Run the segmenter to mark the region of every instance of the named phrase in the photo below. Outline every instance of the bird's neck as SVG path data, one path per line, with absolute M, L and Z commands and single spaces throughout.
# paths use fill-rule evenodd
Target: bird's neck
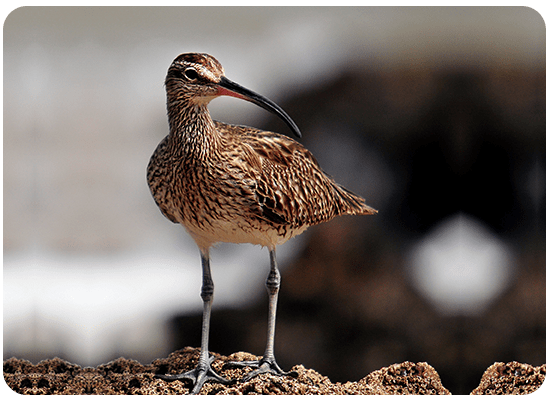
M 173 146 L 183 151 L 186 156 L 190 156 L 194 158 L 203 158 L 208 157 L 208 152 L 213 150 L 217 145 L 219 141 L 219 134 L 207 108 L 207 103 L 202 103 L 196 104 L 190 103 L 184 104 L 176 102 L 172 103 L 168 102 L 168 116 L 170 131 L 169 136 Z

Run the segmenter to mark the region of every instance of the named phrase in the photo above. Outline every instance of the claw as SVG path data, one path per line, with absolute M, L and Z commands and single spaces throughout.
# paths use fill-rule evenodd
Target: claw
M 224 367 L 235 368 L 249 367 L 254 369 L 243 378 L 243 381 L 246 382 L 255 377 L 261 374 L 268 373 L 277 376 L 288 376 L 297 377 L 298 375 L 296 371 L 285 372 L 279 367 L 274 358 L 265 358 L 265 357 L 260 360 L 244 361 L 232 361 L 225 364 Z
M 214 360 L 214 356 L 209 358 L 208 363 L 200 363 L 195 369 L 180 374 L 172 375 L 164 375 L 156 374 L 155 377 L 170 382 L 178 380 L 192 380 L 193 388 L 190 394 L 198 394 L 205 382 L 210 381 L 225 384 L 230 384 L 232 381 L 222 377 L 213 370 L 210 363 Z

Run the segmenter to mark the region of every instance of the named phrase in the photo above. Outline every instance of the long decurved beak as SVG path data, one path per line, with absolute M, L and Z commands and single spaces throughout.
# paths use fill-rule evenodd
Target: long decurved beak
M 218 95 L 224 95 L 239 98 L 253 103 L 280 117 L 290 128 L 294 134 L 299 138 L 303 137 L 298 127 L 285 111 L 275 103 L 265 97 L 258 94 L 228 79 L 224 76 L 222 76 L 218 84 Z

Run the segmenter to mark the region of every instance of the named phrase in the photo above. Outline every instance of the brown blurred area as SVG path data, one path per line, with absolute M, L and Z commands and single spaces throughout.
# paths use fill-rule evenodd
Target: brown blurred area
M 380 187 L 392 186 L 392 195 L 382 199 L 373 194 L 370 202 L 368 186 L 361 192 L 380 214 L 366 217 L 344 217 L 309 230 L 306 241 L 297 258 L 284 266 L 278 312 L 276 350 L 280 363 L 286 367 L 302 363 L 325 374 L 335 381 L 359 380 L 366 372 L 403 360 L 422 360 L 434 365 L 446 386 L 455 394 L 468 394 L 476 385 L 486 366 L 496 361 L 517 361 L 540 365 L 546 362 L 545 253 L 545 192 L 544 185 L 545 145 L 545 70 L 502 68 L 477 70 L 473 68 L 407 68 L 373 72 L 367 67 L 342 72 L 340 76 L 288 100 L 283 107 L 293 113 L 304 134 L 303 142 L 341 182 L 363 167 L 364 180 Z M 408 276 L 406 248 L 440 220 L 457 212 L 467 213 L 482 221 L 517 254 L 513 283 L 481 315 L 440 315 L 414 288 Z M 267 302 L 263 301 L 242 311 L 213 311 L 211 346 L 224 354 L 244 348 L 257 354 L 262 354 L 265 338 Z M 177 318 L 177 347 L 199 340 L 197 327 L 200 319 L 198 315 L 193 318 Z M 353 141 L 352 150 L 383 162 L 365 164 L 387 166 L 392 173 L 372 170 L 346 159 L 346 141 Z M 535 173 L 541 174 L 535 188 L 525 187 Z M 267 129 L 282 130 L 277 120 L 266 124 Z M 391 182 L 375 181 L 384 177 L 393 177 Z M 361 188 L 361 180 L 350 181 Z

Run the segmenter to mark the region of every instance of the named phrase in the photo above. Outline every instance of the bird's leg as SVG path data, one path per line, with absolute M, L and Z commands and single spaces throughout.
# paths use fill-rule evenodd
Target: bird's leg
M 263 357 L 259 360 L 252 361 L 230 362 L 228 366 L 241 367 L 249 366 L 248 367 L 256 368 L 246 376 L 243 381 L 247 381 L 260 374 L 266 373 L 270 373 L 274 375 L 285 376 L 289 375 L 293 376 L 297 375 L 293 372 L 285 372 L 280 368 L 276 362 L 274 354 L 275 325 L 276 319 L 276 312 L 278 295 L 281 279 L 276 260 L 275 248 L 270 248 L 270 271 L 266 282 L 266 286 L 269 298 L 268 313 L 267 342 L 266 348 Z
M 211 275 L 209 259 L 209 250 L 201 251 L 202 268 L 203 272 L 203 282 L 201 290 L 201 297 L 203 301 L 203 319 L 202 326 L 201 349 L 198 364 L 196 368 L 187 372 L 175 375 L 156 375 L 156 377 L 169 381 L 185 379 L 191 380 L 194 386 L 190 394 L 196 394 L 200 391 L 205 381 L 214 381 L 220 383 L 227 384 L 233 382 L 220 376 L 213 370 L 211 366 L 214 356 L 210 357 L 208 349 L 210 320 L 211 308 L 213 299 L 214 285 Z

